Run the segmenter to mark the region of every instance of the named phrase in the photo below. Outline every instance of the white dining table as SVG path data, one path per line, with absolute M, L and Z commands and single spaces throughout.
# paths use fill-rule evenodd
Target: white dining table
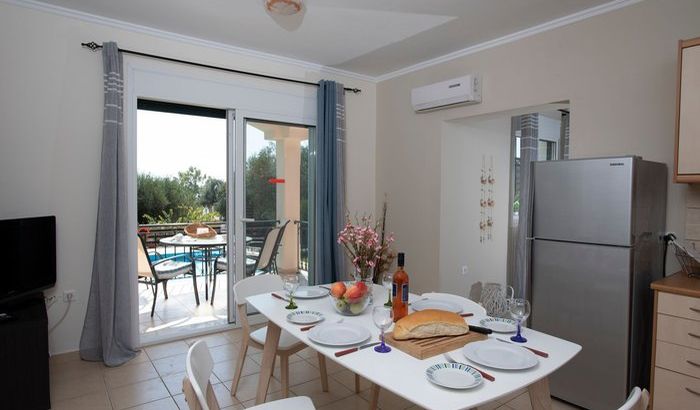
M 498 370 L 468 362 L 459 348 L 449 353 L 457 361 L 471 365 L 494 376 L 495 381 L 484 380 L 480 386 L 466 390 L 452 390 L 434 385 L 426 377 L 426 369 L 434 364 L 446 362 L 442 355 L 420 360 L 394 347 L 389 353 L 376 353 L 372 347 L 339 357 L 334 357 L 336 352 L 354 346 L 340 347 L 330 347 L 314 343 L 308 337 L 308 333 L 300 330 L 302 326 L 290 323 L 286 318 L 290 311 L 284 308 L 287 302 L 273 297 L 268 293 L 249 297 L 246 301 L 269 320 L 257 391 L 256 404 L 264 403 L 266 397 L 281 329 L 285 330 L 321 354 L 373 383 L 370 408 L 375 407 L 380 389 L 385 389 L 417 405 L 427 409 L 452 410 L 475 408 L 524 388 L 528 389 L 533 409 L 551 409 L 548 376 L 572 359 L 582 348 L 577 344 L 527 328 L 523 328 L 523 335 L 529 340 L 523 345 L 549 353 L 548 358 L 538 357 L 539 363 L 531 369 L 515 371 Z M 326 323 L 333 323 L 343 318 L 343 323 L 351 323 L 366 327 L 371 333 L 371 338 L 361 344 L 379 340 L 379 331 L 372 321 L 371 306 L 359 316 L 340 316 L 333 308 L 328 296 L 320 299 L 295 299 L 299 309 L 314 310 L 323 313 Z M 373 291 L 374 303 L 384 303 L 388 293 L 382 286 L 374 285 Z M 483 317 L 476 316 L 465 319 L 471 324 L 476 325 Z M 511 336 L 493 333 L 488 338 Z M 417 300 L 420 296 L 412 295 L 408 301 Z M 469 312 L 465 307 L 464 313 Z

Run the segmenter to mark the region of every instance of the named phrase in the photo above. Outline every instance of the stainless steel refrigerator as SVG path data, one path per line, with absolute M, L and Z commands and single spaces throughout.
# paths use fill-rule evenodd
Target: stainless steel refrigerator
M 622 404 L 633 386 L 648 386 L 650 369 L 652 312 L 653 299 L 649 284 L 663 275 L 663 239 L 666 215 L 667 171 L 665 164 L 645 161 L 638 157 L 623 157 L 537 162 L 533 164 L 533 199 L 531 256 L 532 328 L 582 345 L 582 352 L 550 377 L 550 388 L 553 396 L 588 409 L 612 409 Z

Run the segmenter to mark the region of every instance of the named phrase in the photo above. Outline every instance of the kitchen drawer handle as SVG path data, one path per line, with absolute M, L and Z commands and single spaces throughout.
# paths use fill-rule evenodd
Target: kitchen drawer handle
M 688 335 L 694 338 L 700 339 L 700 335 L 699 335 L 692 333 L 689 332 Z
M 700 367 L 700 364 L 690 360 L 686 360 L 688 364 L 689 364 L 696 367 Z
M 698 392 L 688 387 L 685 387 L 685 389 L 689 392 L 698 396 L 700 396 L 700 392 Z
M 696 313 L 700 313 L 700 309 L 699 308 L 689 307 L 690 310 Z

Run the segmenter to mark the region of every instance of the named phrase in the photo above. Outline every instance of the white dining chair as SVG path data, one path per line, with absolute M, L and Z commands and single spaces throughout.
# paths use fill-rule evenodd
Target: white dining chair
M 220 410 L 220 407 L 212 388 L 210 381 L 213 368 L 213 360 L 205 340 L 199 340 L 192 345 L 188 351 L 186 362 L 186 376 L 183 380 L 183 390 L 185 394 L 185 399 L 190 410 Z M 310 398 L 303 396 L 289 398 L 267 403 L 252 407 L 249 409 L 266 410 L 283 410 L 287 409 L 314 410 L 315 408 Z
M 645 410 L 648 408 L 649 400 L 649 392 L 645 389 L 641 389 L 638 387 L 634 387 L 625 403 L 617 410 Z
M 264 274 L 246 278 L 236 282 L 233 287 L 234 296 L 237 312 L 237 318 L 241 323 L 243 331 L 243 337 L 235 372 L 231 387 L 231 394 L 235 396 L 242 373 L 249 345 L 263 351 L 267 332 L 267 326 L 251 331 L 247 316 L 247 305 L 246 298 L 254 295 L 283 290 L 283 284 L 281 276 L 272 274 Z M 280 361 L 281 381 L 284 398 L 289 396 L 289 356 L 304 349 L 306 345 L 298 339 L 282 329 L 277 350 Z M 318 358 L 323 392 L 328 392 L 328 382 L 325 356 L 318 352 Z
M 431 293 L 425 293 L 420 296 L 422 298 L 436 299 L 440 299 L 454 302 L 459 304 L 463 306 L 463 313 L 474 313 L 475 316 L 486 316 L 486 312 L 485 308 L 478 303 L 465 297 L 446 293 L 429 292 Z

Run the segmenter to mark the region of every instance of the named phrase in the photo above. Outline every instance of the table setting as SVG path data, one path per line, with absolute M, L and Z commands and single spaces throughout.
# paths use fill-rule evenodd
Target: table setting
M 387 389 L 425 408 L 458 409 L 475 407 L 524 387 L 531 386 L 536 397 L 548 396 L 546 376 L 568 361 L 580 350 L 580 346 L 518 325 L 526 320 L 530 305 L 523 302 L 514 303 L 514 319 L 495 318 L 461 305 L 454 298 L 409 294 L 409 312 L 431 312 L 442 306 L 444 312 L 455 315 L 465 322 L 469 329 L 468 335 L 479 335 L 481 339 L 472 341 L 445 352 L 421 359 L 399 349 L 388 336 L 395 327 L 390 306 L 385 306 L 387 291 L 383 285 L 371 285 L 373 303 L 355 311 L 338 309 L 338 294 L 352 296 L 343 302 L 350 306 L 357 302 L 364 306 L 363 298 L 369 296 L 360 289 L 351 293 L 347 282 L 308 287 L 290 286 L 283 291 L 250 297 L 248 302 L 273 322 L 330 359 L 373 382 L 376 386 Z M 266 388 L 263 370 L 258 392 L 260 402 L 264 401 Z M 292 310 L 285 309 L 292 300 L 298 307 Z M 519 336 L 528 342 L 518 343 L 510 340 Z M 425 338 L 420 343 L 430 343 L 437 338 Z

